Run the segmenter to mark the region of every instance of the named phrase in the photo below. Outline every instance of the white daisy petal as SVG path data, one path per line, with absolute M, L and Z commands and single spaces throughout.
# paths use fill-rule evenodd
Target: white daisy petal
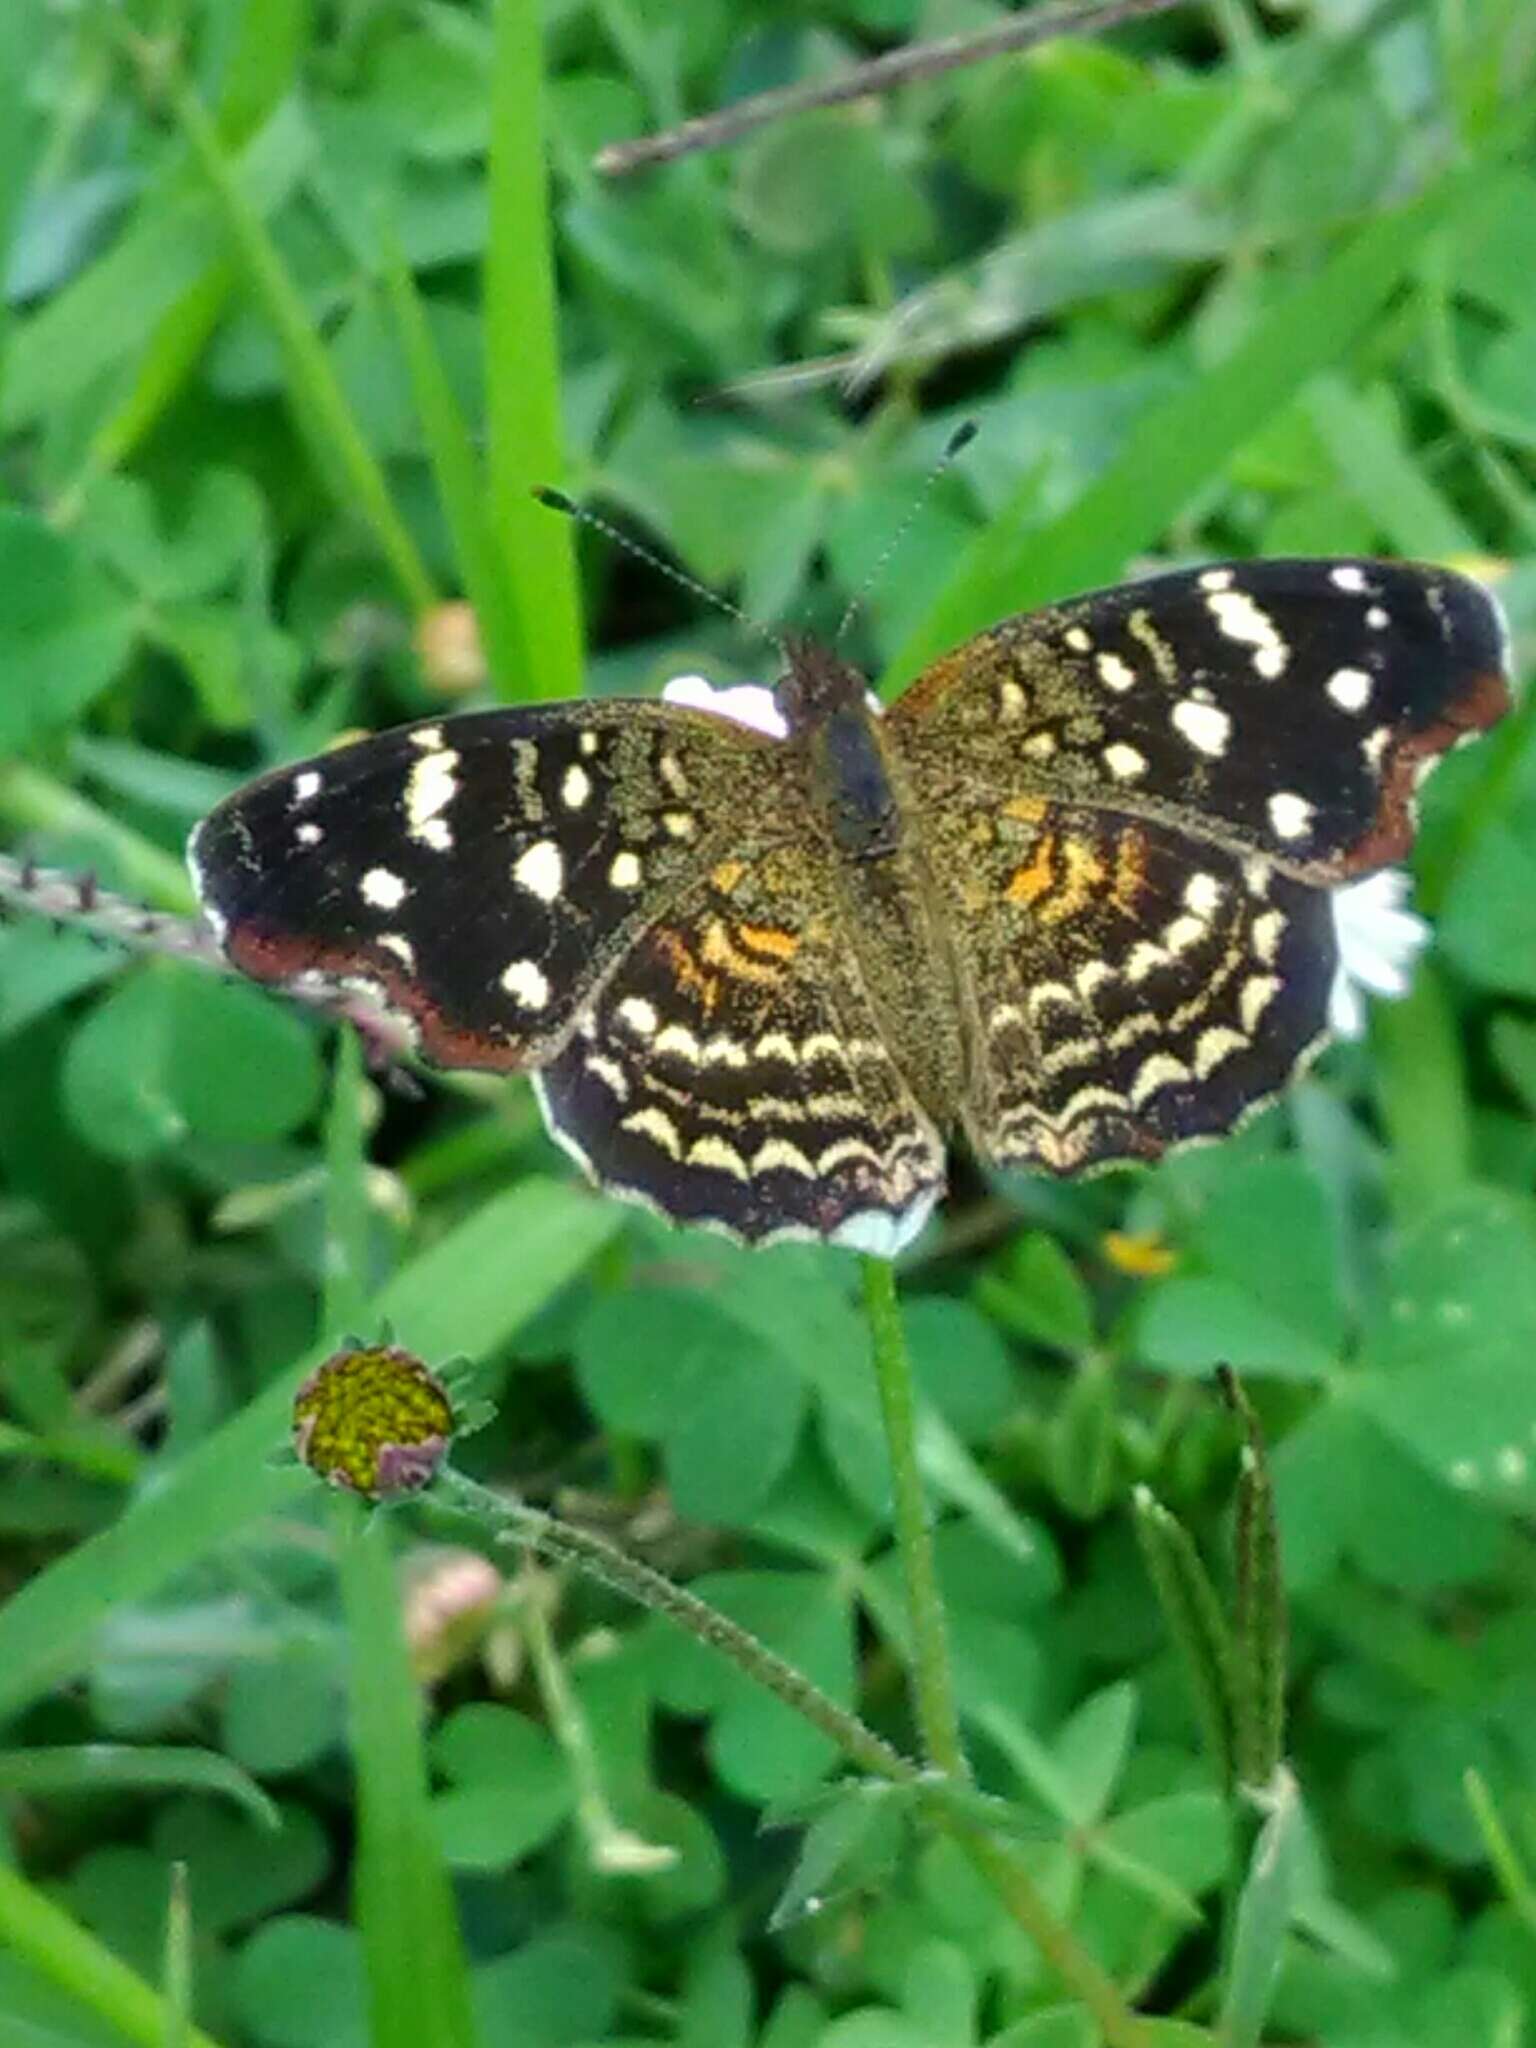
M 1339 1037 L 1358 1038 L 1364 1033 L 1367 1012 L 1361 990 L 1390 999 L 1407 995 L 1417 960 L 1429 938 L 1429 925 L 1408 907 L 1412 879 L 1402 870 L 1389 869 L 1334 891 L 1332 899 L 1339 950 L 1339 967 L 1330 996 L 1330 1026 Z

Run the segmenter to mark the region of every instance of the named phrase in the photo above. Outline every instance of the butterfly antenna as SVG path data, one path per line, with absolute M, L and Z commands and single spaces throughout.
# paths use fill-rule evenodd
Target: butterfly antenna
M 973 419 L 962 423 L 951 435 L 917 492 L 908 510 L 899 522 L 864 580 L 849 600 L 835 635 L 834 645 L 840 644 L 852 623 L 898 551 L 937 484 L 977 435 L 979 427 Z
M 753 618 L 719 592 L 690 575 L 611 523 L 559 490 L 546 486 L 535 486 L 532 494 L 542 505 L 592 529 L 675 584 L 685 589 L 775 646 L 781 653 L 785 652 L 783 639 L 760 621 Z

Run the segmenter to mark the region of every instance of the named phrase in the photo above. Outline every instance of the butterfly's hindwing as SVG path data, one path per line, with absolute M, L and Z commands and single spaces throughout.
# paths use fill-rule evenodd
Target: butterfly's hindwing
M 547 1059 L 605 973 L 690 878 L 704 869 L 729 820 L 774 799 L 779 758 L 759 735 L 701 714 L 648 703 L 611 702 L 488 711 L 398 729 L 268 775 L 238 791 L 198 826 L 189 853 L 201 898 L 231 962 L 257 979 L 302 990 L 356 989 L 407 1021 L 424 1055 L 442 1065 L 515 1069 Z
M 751 1242 L 786 1236 L 818 1236 L 889 1253 L 916 1231 L 944 1185 L 944 1141 L 917 1106 L 881 1035 L 862 990 L 823 865 L 804 846 L 784 845 L 758 853 L 745 844 L 678 900 L 628 953 L 537 1085 L 551 1130 L 603 1186 L 641 1200 L 676 1220 L 700 1222 Z
M 1194 841 L 1160 824 L 1036 800 L 1018 800 L 1002 818 L 980 814 L 936 842 L 937 861 L 957 910 L 986 890 L 987 914 L 964 918 L 960 963 L 973 1009 L 975 1049 L 965 1122 L 982 1156 L 1070 1173 L 1090 1171 L 1230 1129 L 1278 1091 L 1322 1040 L 1337 951 L 1328 894 L 1286 875 L 1269 860 Z
M 1493 723 L 1508 705 L 1502 623 L 1495 603 L 1478 584 L 1442 568 L 1379 562 L 1281 560 L 1220 565 L 1119 586 L 1005 622 L 935 664 L 894 707 L 891 720 L 927 814 L 958 790 L 988 788 L 998 802 L 1027 791 L 1169 822 L 1197 836 L 1265 854 L 1310 880 L 1335 881 L 1400 859 L 1411 843 L 1417 782 L 1448 747 Z

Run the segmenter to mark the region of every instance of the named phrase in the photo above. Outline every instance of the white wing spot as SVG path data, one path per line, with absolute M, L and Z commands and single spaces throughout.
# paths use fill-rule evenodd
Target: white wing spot
M 1208 592 L 1219 593 L 1231 589 L 1235 574 L 1230 569 L 1216 568 L 1202 572 L 1198 579 L 1200 587 Z
M 566 809 L 576 811 L 584 807 L 592 792 L 591 779 L 581 765 L 572 763 L 567 769 L 561 784 L 561 801 Z
M 1096 665 L 1101 679 L 1108 688 L 1118 692 L 1126 691 L 1133 687 L 1137 679 L 1136 670 L 1115 653 L 1103 653 L 1098 656 Z
M 564 863 L 559 847 L 553 840 L 543 839 L 533 843 L 519 857 L 513 867 L 513 877 L 519 886 L 546 903 L 553 903 L 561 896 L 564 880 Z
M 312 846 L 320 843 L 324 837 L 323 828 L 315 823 L 306 821 L 295 827 L 295 838 L 301 845 Z
M 1382 630 L 1390 624 L 1390 614 L 1384 607 L 1377 605 L 1368 608 L 1365 617 L 1367 626 L 1374 630 Z
M 1252 1036 L 1259 1019 L 1281 989 L 1282 984 L 1276 976 L 1254 976 L 1245 981 L 1239 1000 L 1239 1012 L 1244 1031 Z
M 599 749 L 600 742 L 597 734 L 586 730 L 580 734 L 578 740 L 578 750 L 585 757 L 590 758 L 596 755 Z
M 1168 1053 L 1154 1053 L 1143 1063 L 1129 1091 L 1129 1100 L 1133 1106 L 1139 1108 L 1153 1095 L 1165 1087 L 1189 1080 L 1191 1071 L 1183 1061 Z
M 1373 687 L 1372 677 L 1364 670 L 1346 667 L 1338 670 L 1331 676 L 1327 685 L 1327 693 L 1334 703 L 1347 712 L 1358 713 L 1369 703 Z
M 1262 676 L 1272 680 L 1282 674 L 1289 660 L 1289 649 L 1270 618 L 1245 591 L 1222 589 L 1213 590 L 1208 601 L 1219 631 L 1226 637 L 1254 648 L 1253 667 Z
M 1271 795 L 1268 806 L 1269 814 L 1275 833 L 1282 839 L 1293 840 L 1306 837 L 1315 815 L 1315 807 L 1308 801 L 1295 793 L 1282 791 Z
M 307 770 L 294 775 L 291 787 L 292 802 L 296 805 L 309 802 L 318 794 L 323 785 L 323 775 L 317 770 Z
M 442 730 L 436 724 L 415 729 L 408 736 L 410 743 L 426 751 L 435 751 L 442 747 Z
M 1232 722 L 1228 714 L 1216 706 L 1197 702 L 1191 698 L 1185 698 L 1176 705 L 1171 715 L 1174 727 L 1191 746 L 1210 757 L 1218 758 L 1224 754 L 1230 737 Z
M 1248 1040 L 1243 1034 L 1227 1026 L 1212 1026 L 1202 1032 L 1196 1042 L 1194 1071 L 1197 1079 L 1204 1080 L 1224 1061 L 1248 1045 Z
M 375 867 L 365 872 L 360 885 L 360 892 L 365 902 L 375 907 L 387 910 L 397 909 L 409 893 L 409 885 L 398 875 L 381 867 Z
M 1049 760 L 1056 753 L 1058 744 L 1055 734 L 1049 730 L 1043 728 L 1031 734 L 1022 744 L 1022 751 L 1031 758 L 1041 760 Z
M 424 753 L 413 765 L 406 784 L 405 801 L 408 834 L 412 839 L 441 850 L 452 843 L 444 821 L 442 837 L 427 830 L 455 795 L 458 785 L 454 772 L 459 760 L 458 754 L 449 748 Z
M 1080 626 L 1072 626 L 1067 629 L 1064 636 L 1066 646 L 1074 652 L 1085 653 L 1091 649 L 1092 643 L 1090 634 Z
M 1329 578 L 1338 590 L 1351 594 L 1364 594 L 1367 588 L 1366 578 L 1362 569 L 1353 565 L 1340 565 L 1331 570 Z
M 1254 920 L 1251 928 L 1252 950 L 1262 964 L 1271 965 L 1275 960 L 1287 921 L 1283 913 L 1276 908 L 1263 913 Z
M 631 892 L 640 885 L 643 877 L 642 863 L 633 851 L 622 850 L 614 858 L 609 869 L 608 880 L 612 888 Z
M 385 932 L 378 935 L 376 941 L 378 946 L 394 955 L 410 973 L 414 973 L 416 964 L 415 952 L 411 942 L 401 933 Z
M 697 826 L 692 814 L 685 811 L 666 811 L 662 820 L 665 829 L 672 838 L 683 840 L 690 840 L 696 836 Z
M 998 701 L 998 716 L 1002 723 L 1017 723 L 1024 715 L 1027 704 L 1026 694 L 1018 682 L 1006 677 L 999 686 Z
M 816 1178 L 816 1170 L 812 1162 L 803 1151 L 786 1140 L 775 1138 L 767 1141 L 755 1152 L 750 1163 L 752 1174 L 760 1174 L 774 1169 L 791 1171 L 807 1179 Z
M 501 976 L 501 986 L 523 1008 L 529 1010 L 541 1010 L 548 1003 L 550 988 L 548 978 L 536 962 L 528 959 L 520 959 L 508 964 Z
M 1146 772 L 1148 764 L 1146 758 L 1135 748 L 1123 742 L 1117 742 L 1104 750 L 1103 759 L 1113 777 L 1119 781 L 1127 782 L 1136 780 Z
M 687 1155 L 687 1164 L 703 1166 L 727 1173 L 743 1182 L 747 1182 L 750 1177 L 745 1161 L 739 1151 L 717 1135 L 705 1135 L 694 1141 Z
M 680 1160 L 682 1155 L 680 1138 L 675 1124 L 665 1113 L 655 1106 L 648 1106 L 624 1118 L 620 1128 L 648 1136 L 675 1160 Z
M 658 1025 L 658 1016 L 653 1004 L 643 997 L 625 997 L 616 1007 L 615 1016 L 637 1036 L 648 1037 L 655 1033 Z
M 1190 878 L 1183 893 L 1183 899 L 1187 908 L 1197 916 L 1207 920 L 1214 914 L 1222 899 L 1223 892 L 1221 884 L 1212 874 L 1199 872 Z

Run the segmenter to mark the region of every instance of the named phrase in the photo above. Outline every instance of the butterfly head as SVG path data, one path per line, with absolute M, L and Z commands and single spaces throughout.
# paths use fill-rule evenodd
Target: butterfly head
M 777 686 L 776 699 L 788 725 L 790 741 L 803 744 L 814 789 L 830 820 L 839 847 L 856 858 L 882 857 L 894 851 L 897 837 L 896 801 L 883 758 L 865 677 L 832 650 L 808 638 L 793 636 L 785 642 L 790 667 Z

